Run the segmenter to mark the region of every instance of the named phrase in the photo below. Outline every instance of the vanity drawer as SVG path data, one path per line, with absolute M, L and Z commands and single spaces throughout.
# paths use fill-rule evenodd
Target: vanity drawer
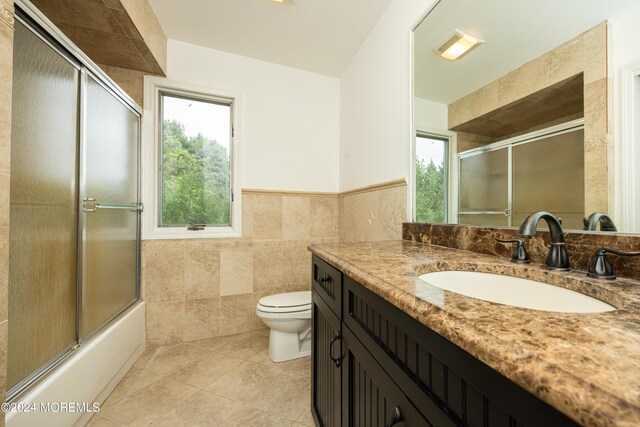
M 342 274 L 341 272 L 318 257 L 314 255 L 312 259 L 312 287 L 325 301 L 334 313 L 341 319 L 342 317 Z
M 415 405 L 433 425 L 497 426 L 546 425 L 578 426 L 575 422 L 455 345 L 401 311 L 397 308 L 345 275 L 344 282 L 344 323 L 364 345 Z

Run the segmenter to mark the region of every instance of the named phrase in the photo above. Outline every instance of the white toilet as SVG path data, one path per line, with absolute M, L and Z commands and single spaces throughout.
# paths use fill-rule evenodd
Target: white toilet
M 311 291 L 303 291 L 275 294 L 261 298 L 256 308 L 256 315 L 270 328 L 269 355 L 270 359 L 275 362 L 281 362 L 310 355 L 311 339 Z

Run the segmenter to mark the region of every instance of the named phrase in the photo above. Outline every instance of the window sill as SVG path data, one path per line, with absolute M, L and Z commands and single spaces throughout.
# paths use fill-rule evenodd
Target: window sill
M 142 240 L 160 240 L 183 239 L 209 239 L 232 238 L 241 238 L 241 232 L 239 229 L 230 227 L 212 227 L 204 230 L 196 231 L 191 231 L 184 228 L 179 228 L 157 228 L 143 232 Z

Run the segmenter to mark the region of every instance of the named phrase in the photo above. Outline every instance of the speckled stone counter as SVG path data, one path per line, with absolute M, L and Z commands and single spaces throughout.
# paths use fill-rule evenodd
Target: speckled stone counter
M 613 282 L 590 279 L 582 271 L 554 272 L 539 264 L 519 265 L 510 263 L 508 259 L 466 251 L 405 241 L 311 245 L 309 250 L 420 322 L 581 424 L 589 426 L 640 426 L 640 282 L 619 278 Z M 513 307 L 479 300 L 439 289 L 417 278 L 429 271 L 461 270 L 496 273 L 537 280 L 578 291 L 600 299 L 618 308 L 614 311 L 595 314 L 553 313 Z

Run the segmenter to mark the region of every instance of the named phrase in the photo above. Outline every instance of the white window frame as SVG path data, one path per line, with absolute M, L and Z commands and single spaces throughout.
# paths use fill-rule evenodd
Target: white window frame
M 640 162 L 640 148 L 638 148 L 638 141 L 640 137 L 640 61 L 621 69 L 618 92 L 620 99 L 619 105 L 620 109 L 619 120 L 615 144 L 615 195 L 614 217 L 619 230 L 630 232 L 638 232 L 640 228 L 640 186 L 638 182 L 640 174 L 637 169 Z
M 416 192 L 417 188 L 416 177 L 416 139 L 418 135 L 427 137 L 432 136 L 439 139 L 447 139 L 446 160 L 447 164 L 445 169 L 447 174 L 446 179 L 446 212 L 445 223 L 457 223 L 458 213 L 457 200 L 458 194 L 457 171 L 458 167 L 457 160 L 457 133 L 446 130 L 427 128 L 420 127 L 414 130 L 411 146 L 410 179 L 409 199 L 411 216 L 409 221 L 416 222 Z
M 241 237 L 241 196 L 239 150 L 241 132 L 239 126 L 241 109 L 240 94 L 162 78 L 145 76 L 144 83 L 144 106 L 142 136 L 142 174 L 143 178 L 142 195 L 144 210 L 142 218 L 142 240 L 165 239 L 218 238 Z M 232 100 L 232 124 L 233 128 L 230 177 L 232 194 L 231 207 L 231 226 L 207 226 L 204 230 L 194 231 L 187 230 L 187 227 L 160 227 L 158 222 L 160 205 L 159 195 L 160 137 L 159 126 L 160 102 L 161 92 L 165 94 L 172 94 L 204 99 L 211 98 L 226 98 Z

